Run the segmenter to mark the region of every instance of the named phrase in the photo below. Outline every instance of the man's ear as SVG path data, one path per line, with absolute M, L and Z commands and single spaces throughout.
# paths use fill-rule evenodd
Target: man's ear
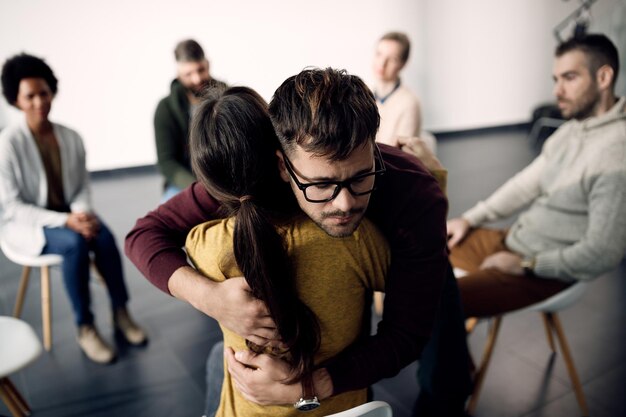
M 615 76 L 613 68 L 608 65 L 604 65 L 598 69 L 596 73 L 596 81 L 598 85 L 602 90 L 610 88 L 613 82 Z
M 286 169 L 283 153 L 280 150 L 276 150 L 277 160 L 278 167 L 281 178 L 286 182 L 289 182 L 290 179 L 289 174 Z

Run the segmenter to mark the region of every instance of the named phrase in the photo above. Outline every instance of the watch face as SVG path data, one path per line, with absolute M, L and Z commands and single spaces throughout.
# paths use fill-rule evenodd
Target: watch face
M 317 397 L 316 397 L 312 399 L 302 399 L 297 403 L 296 408 L 300 411 L 310 411 L 315 409 L 319 407 L 320 405 L 319 400 L 318 402 Z

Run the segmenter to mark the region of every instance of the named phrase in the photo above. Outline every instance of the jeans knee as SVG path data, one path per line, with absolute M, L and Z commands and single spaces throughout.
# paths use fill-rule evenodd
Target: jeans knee
M 72 231 L 68 231 L 65 235 L 63 240 L 64 252 L 64 256 L 88 256 L 89 251 L 88 244 L 84 237 L 80 234 L 76 232 Z
M 108 247 L 116 245 L 115 238 L 109 228 L 102 224 L 101 223 L 101 227 L 96 237 L 98 245 L 102 247 Z

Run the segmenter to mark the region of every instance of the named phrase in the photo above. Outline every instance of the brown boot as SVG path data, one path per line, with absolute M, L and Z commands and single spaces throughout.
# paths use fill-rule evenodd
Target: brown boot
M 115 358 L 115 350 L 105 342 L 99 334 L 95 326 L 93 325 L 83 325 L 79 326 L 77 340 L 80 347 L 87 357 L 94 362 L 101 364 L 107 364 L 112 362 Z
M 119 308 L 114 312 L 113 317 L 114 326 L 124 337 L 127 342 L 132 345 L 137 346 L 143 345 L 147 343 L 147 334 L 134 322 L 126 308 Z

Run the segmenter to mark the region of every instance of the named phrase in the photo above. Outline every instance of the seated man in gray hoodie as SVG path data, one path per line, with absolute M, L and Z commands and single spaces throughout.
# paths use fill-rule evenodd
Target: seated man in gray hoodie
M 614 89 L 619 67 L 618 53 L 613 43 L 604 35 L 591 34 L 567 40 L 556 48 L 553 74 L 555 95 L 564 118 L 571 119 L 557 130 L 546 142 L 539 156 L 527 167 L 504 184 L 489 197 L 447 224 L 453 265 L 469 272 L 458 282 L 465 314 L 469 317 L 493 316 L 527 306 L 547 298 L 579 280 L 590 280 L 617 266 L 626 250 L 626 99 L 615 97 Z M 483 223 L 508 217 L 528 206 L 508 231 L 478 228 Z

